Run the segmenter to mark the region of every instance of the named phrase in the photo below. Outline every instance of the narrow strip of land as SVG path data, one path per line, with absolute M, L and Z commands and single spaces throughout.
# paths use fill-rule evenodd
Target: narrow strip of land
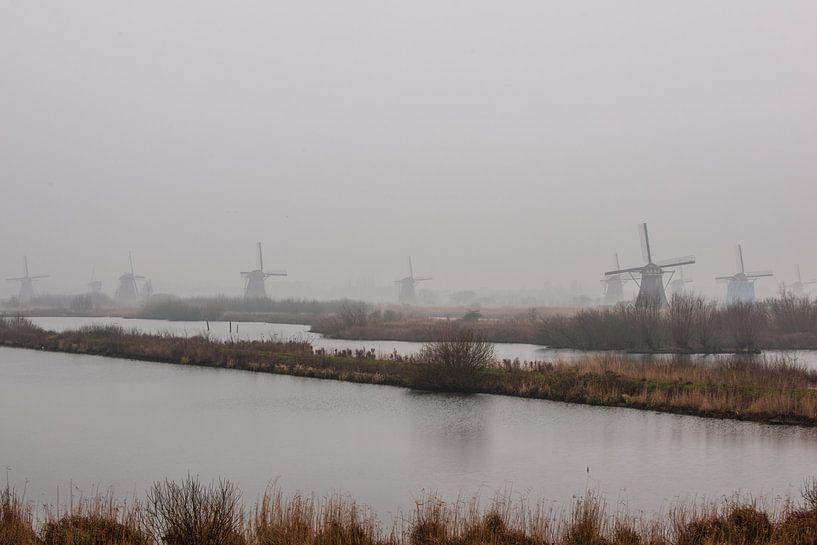
M 817 374 L 783 361 L 766 362 L 744 357 L 737 357 L 707 366 L 679 359 L 657 362 L 633 362 L 618 356 L 594 356 L 567 363 L 536 363 L 529 366 L 506 364 L 476 370 L 465 380 L 454 376 L 445 368 L 433 369 L 432 364 L 417 357 L 376 358 L 372 353 L 347 351 L 330 354 L 313 348 L 305 342 L 255 341 L 221 341 L 203 337 L 179 337 L 128 332 L 116 327 L 92 327 L 58 333 L 44 330 L 23 319 L 0 318 L 0 345 L 12 347 L 189 365 L 225 368 L 441 391 L 485 393 L 604 406 L 621 407 L 709 417 L 806 426 L 817 426 Z

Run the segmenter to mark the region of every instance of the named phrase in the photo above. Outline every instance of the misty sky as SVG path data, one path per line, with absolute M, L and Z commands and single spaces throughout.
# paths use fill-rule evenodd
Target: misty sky
M 742 242 L 749 269 L 774 268 L 778 278 L 762 289 L 774 293 L 777 281 L 791 279 L 797 261 L 806 276 L 817 277 L 817 2 L 760 0 L 663 2 L 415 1 L 136 2 L 0 0 L 0 276 L 17 276 L 26 253 L 34 271 L 52 274 L 39 291 L 80 291 L 94 267 L 110 293 L 131 249 L 139 272 L 152 277 L 156 290 L 189 293 L 241 290 L 239 272 L 254 262 L 254 242 L 263 241 L 267 267 L 288 269 L 291 280 L 317 285 L 369 282 L 386 284 L 405 274 L 405 257 L 412 254 L 417 272 L 433 274 L 435 289 L 541 287 L 545 281 L 580 284 L 590 295 L 601 292 L 600 277 L 618 250 L 623 266 L 642 263 L 636 223 L 649 222 L 656 258 L 694 253 L 700 262 L 689 270 L 699 290 L 715 292 L 714 275 L 734 273 L 733 244 Z M 0 295 L 12 295 L 17 287 L 3 282 Z

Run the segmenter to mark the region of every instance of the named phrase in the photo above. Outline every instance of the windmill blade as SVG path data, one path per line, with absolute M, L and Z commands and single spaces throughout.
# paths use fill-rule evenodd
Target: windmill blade
M 408 257 L 409 274 L 409 278 L 414 278 L 413 267 L 411 256 Z
M 618 274 L 629 273 L 642 272 L 645 267 L 641 266 L 636 267 L 614 270 L 616 271 L 610 271 L 604 272 L 605 276 L 617 275 Z
M 638 228 L 639 232 L 639 236 L 641 244 L 642 256 L 647 263 L 651 263 L 652 261 L 651 251 L 647 225 L 646 223 L 641 223 Z
M 796 279 L 797 282 L 802 284 L 802 280 L 800 266 L 801 265 L 797 264 L 795 265 Z
M 760 271 L 754 271 L 746 273 L 746 276 L 749 278 L 770 277 L 773 276 L 773 272 L 770 270 L 762 270 Z
M 743 273 L 745 272 L 743 255 L 742 248 L 739 243 L 736 247 L 736 265 L 738 273 Z
M 656 265 L 663 268 L 668 267 L 679 267 L 684 265 L 693 264 L 695 263 L 695 259 L 694 255 L 689 255 L 687 256 L 667 259 L 655 262 L 655 266 Z
M 42 274 L 40 275 L 33 275 L 28 277 L 28 278 L 33 279 L 39 279 L 48 278 L 51 276 Z
M 621 268 L 619 260 L 619 256 L 617 252 L 615 253 L 614 254 L 614 259 L 615 269 L 619 269 Z
M 268 277 L 271 276 L 288 276 L 287 272 L 283 270 L 274 270 L 270 271 L 264 271 L 264 275 Z
M 13 282 L 26 280 L 27 277 L 16 277 L 14 278 L 7 278 L 6 281 L 9 282 Z
M 132 257 L 132 252 L 129 251 L 129 259 L 131 275 L 135 275 L 133 262 Z
M 415 276 L 417 277 L 413 277 L 414 281 L 425 281 L 432 280 L 432 277 L 430 276 Z
M 723 276 L 719 277 L 714 278 L 718 283 L 722 283 L 732 281 L 734 278 L 734 276 Z
M 27 255 L 23 257 L 24 271 L 24 275 L 25 277 L 29 277 L 29 271 L 27 259 Z
M 264 271 L 263 270 L 263 264 L 262 247 L 261 242 L 257 242 L 257 252 L 258 266 L 258 270 Z

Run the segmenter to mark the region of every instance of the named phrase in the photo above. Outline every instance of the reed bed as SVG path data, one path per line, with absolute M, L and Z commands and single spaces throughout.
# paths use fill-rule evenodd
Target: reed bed
M 24 319 L 0 318 L 0 345 L 43 350 L 252 371 L 450 392 L 467 392 L 506 395 L 586 404 L 644 409 L 683 414 L 784 424 L 817 426 L 817 374 L 784 359 L 765 360 L 744 355 L 718 360 L 714 363 L 693 363 L 687 358 L 674 356 L 637 362 L 620 355 L 589 356 L 569 363 L 494 362 L 489 344 L 469 329 L 449 329 L 447 335 L 456 335 L 429 345 L 415 356 L 382 358 L 368 350 L 329 353 L 312 348 L 308 343 L 273 339 L 262 341 L 220 341 L 205 337 L 176 337 L 127 331 L 114 327 L 93 327 L 59 333 L 44 331 Z
M 478 498 L 448 502 L 432 496 L 417 501 L 415 510 L 383 525 L 369 509 L 356 503 L 353 498 L 337 494 L 326 497 L 283 494 L 280 489 L 270 487 L 253 509 L 245 509 L 239 490 L 227 480 L 205 485 L 190 477 L 180 483 L 164 481 L 155 484 L 144 500 L 127 505 L 105 497 L 91 497 L 59 511 L 50 508 L 42 522 L 31 517 L 31 506 L 12 490 L 5 488 L 0 505 L 0 545 L 488 545 L 812 545 L 817 542 L 817 490 L 813 481 L 804 487 L 802 497 L 775 503 L 772 509 L 762 500 L 733 497 L 716 502 L 674 505 L 670 509 L 650 516 L 609 511 L 603 497 L 588 492 L 564 506 L 510 499 L 507 495 L 498 495 L 483 508 Z

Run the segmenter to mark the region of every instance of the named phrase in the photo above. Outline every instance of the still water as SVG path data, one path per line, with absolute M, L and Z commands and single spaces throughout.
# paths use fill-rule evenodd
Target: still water
M 589 487 L 605 494 L 611 504 L 652 513 L 673 501 L 720 497 L 737 490 L 757 495 L 797 494 L 805 479 L 817 474 L 817 430 L 771 426 L 486 395 L 453 395 L 413 392 L 407 389 L 96 357 L 0 348 L 0 467 L 7 468 L 11 482 L 37 503 L 65 499 L 73 483 L 75 491 L 109 490 L 119 497 L 139 496 L 154 480 L 195 474 L 208 481 L 221 475 L 238 483 L 250 503 L 275 479 L 284 490 L 324 494 L 342 490 L 373 508 L 384 519 L 411 510 L 414 499 L 432 490 L 449 499 L 478 494 L 487 499 L 500 489 L 535 500 L 566 502 Z
M 334 350 L 374 350 L 378 355 L 385 356 L 391 354 L 410 355 L 419 351 L 424 343 L 396 341 L 329 339 L 320 334 L 309 332 L 309 325 L 263 323 L 259 322 L 232 322 L 172 321 L 144 319 L 129 319 L 113 317 L 40 317 L 30 319 L 36 324 L 46 329 L 57 331 L 77 328 L 88 325 L 119 325 L 127 330 L 132 329 L 150 333 L 169 333 L 179 336 L 187 336 L 208 334 L 214 338 L 225 340 L 231 338 L 238 340 L 291 339 L 308 341 L 316 348 L 322 348 L 330 352 Z M 547 361 L 569 361 L 601 352 L 584 351 L 568 349 L 553 349 L 538 345 L 517 343 L 498 343 L 494 345 L 497 359 L 518 359 L 522 362 Z M 767 357 L 783 356 L 804 366 L 817 370 L 817 351 L 806 350 L 768 351 L 763 355 Z M 728 355 L 708 356 L 688 356 L 703 361 L 711 361 Z M 627 356 L 634 359 L 669 357 L 631 354 Z

